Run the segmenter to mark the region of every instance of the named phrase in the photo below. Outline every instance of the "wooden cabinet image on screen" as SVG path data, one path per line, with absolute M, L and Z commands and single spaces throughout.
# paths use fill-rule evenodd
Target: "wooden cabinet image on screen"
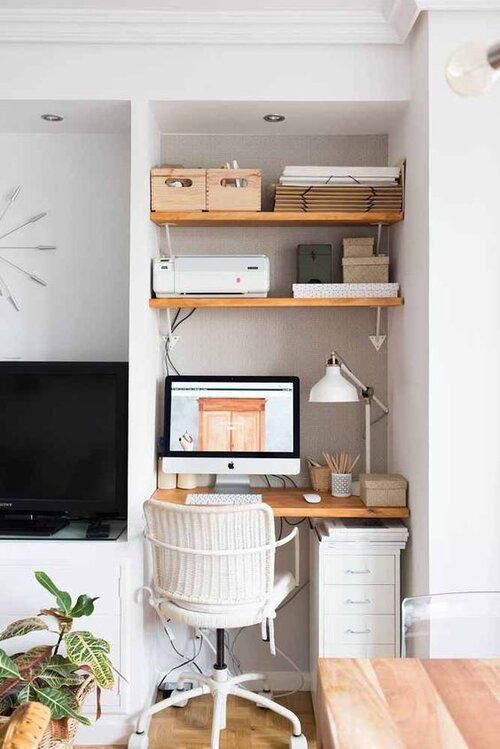
M 199 443 L 198 450 L 203 451 L 238 452 L 259 452 L 265 450 L 265 416 L 266 398 L 198 398 L 199 420 Z

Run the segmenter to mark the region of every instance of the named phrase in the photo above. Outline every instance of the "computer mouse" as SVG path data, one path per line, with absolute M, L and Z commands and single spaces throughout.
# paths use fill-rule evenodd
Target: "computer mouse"
M 319 494 L 313 493 L 304 493 L 303 496 L 306 502 L 314 504 L 317 503 L 321 502 L 321 497 Z

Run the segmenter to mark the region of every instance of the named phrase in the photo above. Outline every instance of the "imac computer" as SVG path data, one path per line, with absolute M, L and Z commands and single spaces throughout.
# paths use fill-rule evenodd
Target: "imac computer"
M 165 382 L 165 405 L 163 470 L 168 473 L 192 473 L 217 474 L 216 492 L 249 493 L 249 474 L 298 474 L 300 470 L 299 381 L 297 377 L 203 376 L 168 376 Z

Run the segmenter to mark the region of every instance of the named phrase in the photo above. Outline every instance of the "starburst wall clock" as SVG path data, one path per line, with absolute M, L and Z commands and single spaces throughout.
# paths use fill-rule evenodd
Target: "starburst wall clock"
M 47 216 L 46 212 L 38 213 L 24 220 L 11 228 L 4 230 L 4 221 L 10 209 L 18 198 L 21 191 L 20 185 L 11 191 L 0 210 L 0 294 L 13 306 L 16 311 L 20 311 L 20 305 L 10 286 L 5 279 L 2 269 L 7 267 L 28 278 L 33 282 L 42 286 L 47 286 L 47 282 L 34 273 L 15 262 L 9 257 L 4 257 L 3 252 L 23 250 L 29 250 L 45 252 L 57 249 L 54 245 L 21 245 L 9 244 L 16 233 L 29 225 L 37 222 Z

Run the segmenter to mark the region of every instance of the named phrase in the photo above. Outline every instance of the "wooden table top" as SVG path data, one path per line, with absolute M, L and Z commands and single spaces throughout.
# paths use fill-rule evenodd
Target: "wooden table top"
M 328 493 L 321 493 L 322 499 L 320 503 L 314 504 L 307 503 L 302 496 L 306 492 L 318 493 L 308 488 L 291 489 L 269 488 L 252 489 L 253 492 L 262 493 L 264 501 L 271 506 L 276 517 L 308 517 L 317 518 L 324 517 L 403 518 L 408 517 L 409 511 L 407 507 L 366 507 L 359 497 L 353 496 L 343 499 L 334 498 Z M 179 504 L 183 504 L 188 493 L 203 493 L 213 491 L 204 487 L 190 490 L 175 489 L 169 490 L 158 490 L 153 494 L 152 498 L 157 500 L 168 501 Z
M 431 749 L 498 749 L 500 745 L 500 659 L 493 660 L 463 659 L 459 660 L 379 659 L 320 659 L 318 674 L 317 722 L 320 736 L 319 745 L 322 749 Z

